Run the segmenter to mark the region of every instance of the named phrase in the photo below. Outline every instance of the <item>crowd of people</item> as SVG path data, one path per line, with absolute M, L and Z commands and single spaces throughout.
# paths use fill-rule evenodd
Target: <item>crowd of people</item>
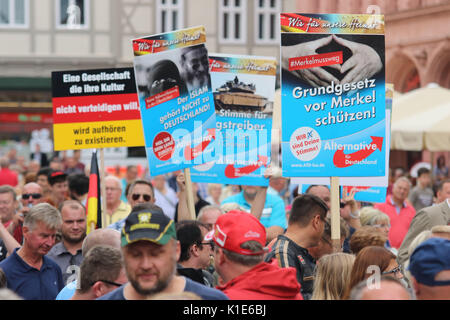
M 354 193 L 342 195 L 340 201 L 340 250 L 336 250 L 331 236 L 330 189 L 325 185 L 310 185 L 303 194 L 289 179 L 282 177 L 280 168 L 271 168 L 268 187 L 193 183 L 195 221 L 189 213 L 185 176 L 182 171 L 155 177 L 139 173 L 137 166 L 129 165 L 124 176 L 104 173 L 103 224 L 87 233 L 87 204 L 90 168 L 80 161 L 80 151 L 74 151 L 72 156 L 33 153 L 32 159 L 19 158 L 13 149 L 0 159 L 0 299 L 53 300 L 140 300 L 145 299 L 272 300 L 405 300 L 450 299 L 450 181 L 447 168 L 440 163 L 438 175 L 426 168 L 420 168 L 414 187 L 405 171 L 395 170 L 384 203 L 365 203 L 354 200 Z

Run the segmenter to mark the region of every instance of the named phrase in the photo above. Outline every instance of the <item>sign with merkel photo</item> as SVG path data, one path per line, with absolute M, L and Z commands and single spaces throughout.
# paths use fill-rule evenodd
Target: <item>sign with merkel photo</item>
M 215 137 L 215 118 L 213 96 L 211 90 L 211 82 L 209 74 L 208 53 L 205 44 L 206 39 L 204 27 L 200 26 L 147 37 L 133 40 L 134 60 L 134 68 L 136 76 L 136 84 L 139 95 L 139 103 L 145 140 L 145 144 L 150 174 L 155 176 L 215 160 L 204 156 L 204 152 L 211 144 Z
M 78 70 L 52 72 L 52 90 L 54 142 L 54 150 L 64 150 L 134 146 L 143 146 L 144 142 L 133 69 L 129 68 Z
M 282 160 L 283 176 L 290 177 L 347 176 L 383 176 L 385 172 L 385 140 L 385 94 L 384 19 L 383 15 L 298 14 L 283 13 L 280 20 L 281 26 L 282 147 Z
M 209 56 L 209 61 L 216 116 L 216 133 L 212 152 L 217 156 L 217 160 L 193 167 L 191 171 L 192 181 L 201 182 L 246 185 L 253 185 L 268 186 L 268 179 L 264 177 L 264 173 L 270 161 L 272 118 L 275 91 L 276 61 L 274 57 L 264 57 L 223 54 L 214 54 Z

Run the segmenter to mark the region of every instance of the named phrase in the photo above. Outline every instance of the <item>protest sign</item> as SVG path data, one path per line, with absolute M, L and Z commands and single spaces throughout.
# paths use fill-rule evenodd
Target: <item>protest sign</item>
M 144 142 L 136 91 L 133 68 L 119 68 L 113 69 L 78 70 L 52 72 L 54 150 L 65 150 L 133 146 L 143 146 Z
M 384 17 L 380 15 L 298 14 L 281 14 L 281 33 L 282 135 L 282 154 L 283 176 L 290 177 L 330 177 L 383 176 L 385 172 L 385 104 L 384 39 Z
M 208 61 L 208 54 L 205 45 L 206 38 L 204 27 L 200 26 L 133 40 L 134 60 L 134 66 L 139 97 L 139 102 L 150 174 L 154 176 L 214 160 L 203 156 L 204 152 L 215 138 L 215 116 Z
M 386 189 L 388 188 L 382 187 L 358 186 L 342 186 L 341 184 L 340 189 L 341 199 L 345 198 L 341 195 L 349 195 L 353 190 L 354 194 L 354 200 L 358 201 L 369 202 L 384 202 L 386 199 Z M 323 185 L 330 189 L 330 178 L 326 178 L 328 179 L 325 183 L 301 184 L 298 187 L 298 194 L 305 194 L 308 188 L 314 185 Z
M 376 203 L 382 203 L 386 201 L 386 195 L 387 187 L 381 187 L 359 186 L 341 186 L 341 190 L 342 194 L 350 194 L 353 190 L 354 194 L 354 200 L 358 201 Z
M 389 181 L 389 169 L 390 149 L 385 147 L 385 175 L 377 177 L 344 177 L 340 178 L 340 182 L 341 188 L 350 188 L 355 187 L 357 192 L 355 194 L 355 200 L 367 202 L 384 202 L 386 197 L 387 188 Z M 393 99 L 393 84 L 388 83 L 386 86 L 386 145 L 390 147 L 390 128 Z M 299 177 L 290 179 L 293 184 L 298 184 L 303 186 L 302 192 L 303 194 L 306 187 L 310 184 L 330 186 L 330 178 L 326 177 L 313 177 L 297 178 Z
M 216 134 L 214 143 L 214 151 L 217 156 L 217 160 L 213 161 L 191 168 L 191 176 L 193 181 L 198 182 L 268 186 L 268 179 L 264 177 L 264 172 L 270 162 L 270 157 L 272 118 L 275 90 L 276 62 L 275 58 L 267 57 L 214 54 L 209 57 L 211 77 L 216 115 Z

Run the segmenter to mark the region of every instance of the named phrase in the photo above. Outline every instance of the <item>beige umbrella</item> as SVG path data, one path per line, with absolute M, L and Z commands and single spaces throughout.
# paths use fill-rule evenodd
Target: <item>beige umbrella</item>
M 450 151 L 450 90 L 447 90 L 449 95 L 446 101 L 434 106 L 424 103 L 421 111 L 410 112 L 409 116 L 406 116 L 401 119 L 393 120 L 391 127 L 391 138 L 393 148 L 402 150 L 419 151 L 423 150 L 436 151 Z
M 423 111 L 428 110 L 433 107 L 441 104 L 450 101 L 450 90 L 439 86 L 439 85 L 433 83 L 421 88 L 417 89 L 401 95 L 400 97 L 394 96 L 392 116 L 392 124 L 394 127 L 396 123 L 412 115 L 417 114 Z M 391 148 L 397 149 L 401 148 L 394 145 Z M 413 150 L 418 150 L 420 149 L 414 148 Z M 411 149 L 402 149 L 406 151 Z M 413 131 L 413 128 L 409 129 Z

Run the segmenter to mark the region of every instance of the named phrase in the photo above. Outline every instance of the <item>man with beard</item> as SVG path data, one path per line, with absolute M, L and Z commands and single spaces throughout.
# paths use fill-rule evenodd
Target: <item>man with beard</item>
M 86 234 L 86 212 L 81 203 L 75 200 L 68 200 L 63 202 L 60 209 L 62 220 L 61 235 L 62 233 L 62 241 L 53 246 L 47 256 L 49 257 L 57 263 L 61 269 L 63 276 L 64 283 L 66 283 L 67 279 L 76 271 L 81 264 L 83 258 L 82 253 L 82 244 Z
M 272 194 L 267 194 L 267 187 L 251 186 L 247 186 L 243 185 L 240 193 L 229 197 L 222 201 L 222 205 L 226 203 L 236 203 L 245 211 L 253 214 L 261 223 L 266 229 L 267 242 L 271 241 L 284 232 L 287 227 L 286 217 L 284 203 L 280 196 Z
M 205 86 L 211 87 L 210 78 L 208 73 L 209 69 L 208 53 L 204 45 L 197 45 L 199 46 L 188 47 L 183 49 L 180 61 L 182 69 L 182 77 L 187 86 L 189 91 L 196 89 L 201 88 Z
M 129 282 L 96 300 L 142 300 L 150 298 L 156 294 L 178 294 L 186 291 L 191 292 L 206 300 L 228 299 L 225 295 L 216 289 L 206 287 L 187 278 L 176 275 L 176 265 L 180 255 L 180 245 L 176 237 L 175 223 L 163 213 L 162 209 L 153 204 L 148 203 L 135 206 L 127 218 L 121 233 L 121 242 L 126 271 Z
M 23 231 L 24 241 L 23 246 L 15 249 L 9 257 L 0 263 L 0 267 L 6 275 L 8 288 L 26 300 L 53 300 L 64 285 L 60 267 L 52 260 L 45 256 L 50 250 L 54 244 L 57 230 L 60 228 L 62 223 L 61 216 L 57 209 L 46 203 L 42 203 L 33 207 L 24 219 Z

